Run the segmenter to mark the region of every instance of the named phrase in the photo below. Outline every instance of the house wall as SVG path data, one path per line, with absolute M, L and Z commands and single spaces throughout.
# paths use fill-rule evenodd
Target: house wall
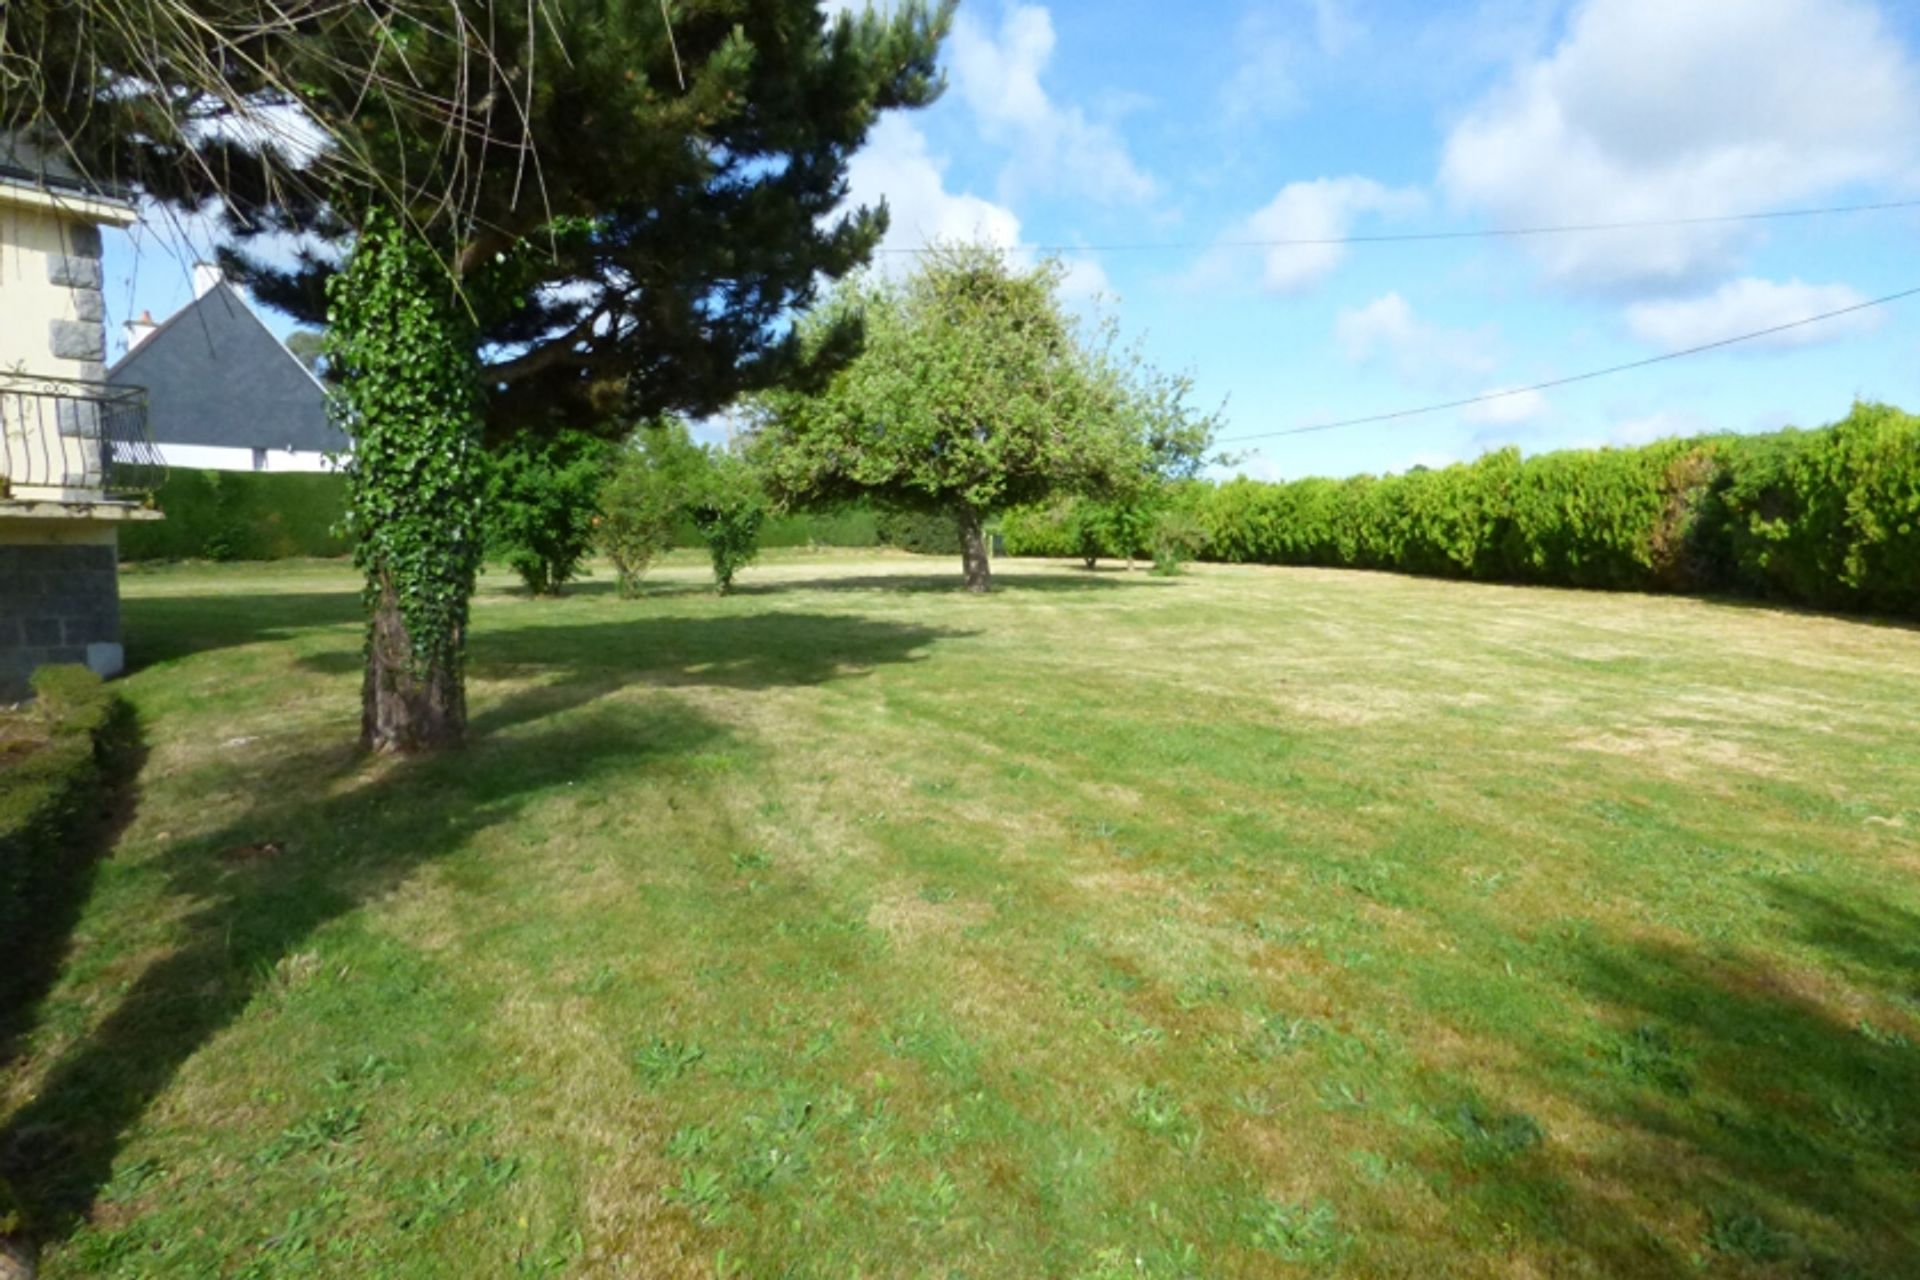
M 63 207 L 41 193 L 0 187 L 0 371 L 104 383 L 106 350 L 100 232 L 79 210 Z M 0 396 L 0 428 L 8 438 L 8 448 L 0 450 L 0 468 L 6 456 L 38 459 L 35 468 L 51 472 L 57 459 L 60 475 L 34 474 L 37 485 L 28 490 L 17 476 L 11 486 L 17 497 L 55 498 L 82 497 L 99 481 L 98 441 L 88 437 L 85 422 L 54 419 L 29 409 L 30 400 Z
M 113 523 L 57 519 L 0 517 L 0 701 L 16 700 L 26 695 L 28 678 L 36 665 L 80 662 L 103 676 L 115 675 L 124 667 L 124 653 L 119 640 L 119 606 L 117 588 L 117 529 Z
M 171 468 L 231 471 L 255 471 L 254 453 L 251 449 L 198 445 L 162 444 L 158 447 L 167 466 Z M 339 470 L 324 453 L 270 449 L 265 451 L 264 471 L 313 473 Z
M 0 290 L 6 302 L 0 309 L 0 368 L 38 375 L 104 381 L 106 350 L 99 228 L 52 208 L 0 202 Z

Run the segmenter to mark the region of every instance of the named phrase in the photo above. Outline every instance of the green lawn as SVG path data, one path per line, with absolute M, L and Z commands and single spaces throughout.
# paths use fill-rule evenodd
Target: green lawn
M 1920 1274 L 1920 642 L 1915 630 L 1703 601 L 1478 586 L 1334 571 L 1204 568 L 1177 580 L 1043 563 L 1003 565 L 996 596 L 964 597 L 956 561 L 776 558 L 715 599 L 691 560 L 654 574 L 644 600 L 615 599 L 602 576 L 562 601 L 528 601 L 490 575 L 474 614 L 469 749 L 420 763 L 359 757 L 357 585 L 340 565 L 190 567 L 128 572 L 125 613 L 144 759 L 129 817 L 99 868 L 56 981 L 0 1076 L 0 1159 L 49 1234 L 46 1276 L 630 1277 L 1891 1276 Z

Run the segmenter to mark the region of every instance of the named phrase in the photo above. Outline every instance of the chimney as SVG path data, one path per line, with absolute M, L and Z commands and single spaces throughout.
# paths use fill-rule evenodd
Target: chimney
M 201 298 L 214 287 L 223 282 L 223 274 L 217 265 L 205 262 L 196 262 L 193 267 L 193 279 L 194 295 L 196 299 Z
M 143 343 L 158 327 L 149 310 L 143 310 L 139 317 L 125 323 L 127 350 L 131 351 Z

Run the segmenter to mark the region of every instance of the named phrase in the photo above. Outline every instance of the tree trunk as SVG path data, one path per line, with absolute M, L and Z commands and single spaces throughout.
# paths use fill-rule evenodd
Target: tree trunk
M 963 504 L 956 513 L 961 539 L 965 585 L 967 592 L 986 593 L 991 589 L 991 569 L 979 511 Z
M 410 754 L 459 745 L 467 725 L 462 672 L 443 663 L 429 664 L 424 671 L 414 671 L 411 644 L 391 581 L 382 578 L 379 595 L 370 623 L 368 653 L 363 688 L 362 746 L 379 753 Z

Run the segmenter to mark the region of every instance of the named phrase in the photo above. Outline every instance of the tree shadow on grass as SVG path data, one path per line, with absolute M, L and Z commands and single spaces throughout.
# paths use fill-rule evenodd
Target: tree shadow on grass
M 366 614 L 357 588 L 331 592 L 276 592 L 128 597 L 122 601 L 123 627 L 129 670 L 138 672 L 202 652 L 288 637 L 299 632 L 361 624 Z
M 744 582 L 733 588 L 736 595 L 773 595 L 785 592 L 804 591 L 966 595 L 965 583 L 958 573 L 946 574 L 853 575 L 767 582 Z M 991 595 L 1066 594 L 1120 590 L 1131 584 L 1162 588 L 1174 586 L 1178 580 L 1135 573 L 1130 580 L 1123 572 L 1114 575 L 1078 571 L 1067 573 L 995 573 Z
M 665 692 L 639 700 L 600 700 L 638 681 L 664 687 L 706 682 L 744 689 L 819 682 L 883 663 L 909 661 L 941 632 L 862 619 L 790 615 L 523 627 L 476 636 L 474 675 L 534 682 L 505 698 L 476 706 L 466 748 L 435 757 L 370 762 L 344 741 L 297 755 L 260 758 L 239 789 L 252 803 L 246 814 L 210 834 L 176 843 L 155 856 L 167 899 L 194 904 L 176 930 L 182 944 L 144 969 L 101 1021 L 53 1064 L 31 1098 L 0 1125 L 0 1176 L 11 1183 L 41 1239 L 66 1238 L 89 1214 L 127 1136 L 189 1058 L 243 1012 L 284 961 L 300 953 L 316 930 L 393 890 L 425 865 L 466 846 L 479 833 L 514 817 L 552 789 L 608 775 L 637 775 L 709 749 L 730 732 Z M 223 632 L 231 643 L 271 637 L 284 618 L 314 619 L 310 600 L 276 601 Z
M 749 576 L 736 580 L 729 597 L 766 597 L 799 592 L 844 592 L 913 595 L 967 595 L 964 582 L 959 572 L 948 573 L 848 574 L 768 581 Z M 996 573 L 991 595 L 1064 594 L 1121 589 L 1132 584 L 1160 587 L 1176 585 L 1173 579 L 1151 576 L 1142 570 L 1129 575 L 1122 569 L 1090 571 L 1078 569 L 1067 573 Z M 640 603 L 650 599 L 715 598 L 710 582 L 642 581 L 633 602 Z M 569 584 L 563 597 L 610 598 L 618 596 L 615 583 L 588 581 Z
M 908 660 L 937 639 L 960 638 L 974 633 L 835 614 L 787 612 L 687 617 L 649 615 L 639 601 L 631 618 L 583 620 L 567 612 L 563 601 L 529 600 L 500 615 L 481 614 L 471 632 L 469 671 L 483 680 L 528 671 L 619 672 L 635 682 L 756 688 L 813 683 L 846 675 L 853 669 Z M 354 626 L 352 648 L 330 645 L 300 656 L 301 666 L 331 675 L 361 668 L 358 626 L 363 616 L 358 592 L 266 593 L 254 597 L 219 595 L 152 598 L 128 602 L 126 631 L 131 665 L 144 670 L 199 653 Z
M 725 737 L 725 730 L 685 707 L 585 709 L 607 686 L 585 680 L 535 688 L 480 712 L 473 721 L 475 745 L 463 752 L 369 765 L 355 753 L 334 749 L 264 762 L 250 793 L 260 799 L 246 815 L 206 836 L 179 842 L 157 857 L 171 897 L 196 904 L 178 929 L 183 944 L 146 968 L 98 1025 L 58 1061 L 34 1096 L 0 1128 L 0 1174 L 11 1182 L 39 1236 L 65 1238 L 85 1216 L 108 1177 L 123 1139 L 191 1056 L 244 1011 L 279 965 L 329 922 L 393 890 L 422 866 L 466 845 L 480 831 L 509 820 L 549 789 L 608 774 L 652 770 Z
M 579 622 L 560 617 L 477 631 L 471 644 L 469 672 L 479 680 L 507 678 L 555 670 L 660 686 L 706 686 L 748 690 L 817 684 L 890 664 L 917 661 L 935 641 L 970 637 L 970 632 L 843 615 L 781 612 L 691 617 L 637 616 L 628 620 Z
M 1878 628 L 1920 633 L 1920 619 L 1906 618 L 1891 614 L 1853 611 L 1838 607 L 1821 607 L 1768 599 L 1719 593 L 1709 593 L 1692 597 L 1717 608 L 1786 618 L 1843 622 Z
M 125 702 L 116 700 L 112 717 L 100 736 L 102 781 L 97 809 L 80 817 L 78 828 L 59 856 L 35 876 L 28 892 L 30 905 L 8 937 L 0 940 L 0 1068 L 12 1061 L 22 1037 L 33 1027 L 46 994 L 51 990 L 69 950 L 71 937 L 91 890 L 101 858 L 110 850 L 132 817 L 138 798 L 138 775 L 148 753 L 137 716 Z
M 1728 953 L 1642 940 L 1582 942 L 1567 959 L 1576 989 L 1601 1009 L 1598 1023 L 1550 1032 L 1545 1044 L 1522 1045 L 1539 1077 L 1601 1126 L 1609 1139 L 1577 1158 L 1546 1137 L 1488 1157 L 1485 1141 L 1514 1115 L 1479 1102 L 1464 1081 L 1452 1080 L 1454 1136 L 1463 1142 L 1439 1167 L 1438 1178 L 1502 1231 L 1521 1226 L 1563 1269 L 1603 1275 L 1748 1274 L 1868 1277 L 1908 1274 L 1920 1251 L 1920 1013 L 1920 913 L 1872 897 L 1840 898 L 1777 884 L 1768 890 L 1788 937 L 1825 959 L 1821 975 L 1752 951 Z

